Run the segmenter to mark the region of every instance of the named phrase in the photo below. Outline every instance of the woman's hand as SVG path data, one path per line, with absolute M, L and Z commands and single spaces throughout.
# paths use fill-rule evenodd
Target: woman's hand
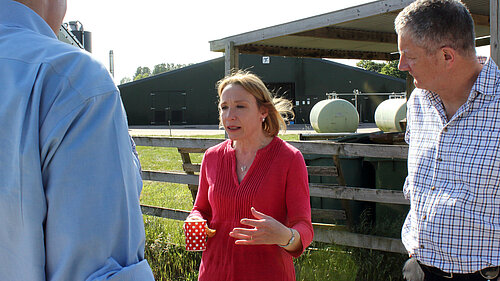
M 187 217 L 186 220 L 193 221 L 200 221 L 205 220 L 201 217 L 196 215 L 191 215 Z
M 235 228 L 228 234 L 232 237 L 236 239 L 235 244 L 240 245 L 248 245 L 271 244 L 286 245 L 290 240 L 292 235 L 290 229 L 275 219 L 262 213 L 257 211 L 252 206 L 251 210 L 252 214 L 256 219 L 247 219 L 247 218 L 240 220 L 241 224 L 247 225 L 254 228 Z M 297 235 L 298 232 L 294 231 Z M 299 237 L 295 237 L 296 240 Z
M 214 229 L 210 229 L 207 224 L 205 228 L 206 233 L 208 238 L 215 236 L 216 230 Z M 185 219 L 187 220 L 194 221 L 201 221 L 205 220 L 201 217 L 194 215 L 193 216 L 189 216 Z

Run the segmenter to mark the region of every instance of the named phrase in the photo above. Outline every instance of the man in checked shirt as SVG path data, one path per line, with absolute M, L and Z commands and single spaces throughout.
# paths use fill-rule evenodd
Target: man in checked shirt
M 500 261 L 500 72 L 494 60 L 476 57 L 473 19 L 464 4 L 457 0 L 417 0 L 403 10 L 395 20 L 400 56 L 399 70 L 408 71 L 414 78 L 415 88 L 408 101 L 406 140 L 409 144 L 408 175 L 404 187 L 404 193 L 412 205 L 402 230 L 402 241 L 411 256 L 403 270 L 404 277 L 409 280 L 500 280 L 498 276 Z

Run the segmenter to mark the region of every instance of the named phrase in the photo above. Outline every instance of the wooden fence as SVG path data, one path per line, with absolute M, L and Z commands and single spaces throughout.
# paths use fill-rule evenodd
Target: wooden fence
M 346 186 L 340 166 L 340 157 L 370 157 L 390 159 L 407 159 L 407 145 L 389 145 L 373 144 L 341 143 L 329 141 L 289 141 L 289 143 L 297 148 L 304 154 L 312 154 L 331 155 L 336 166 L 307 166 L 309 175 L 336 176 L 338 184 L 324 184 L 310 183 L 310 195 L 316 197 L 339 199 L 344 203 L 350 200 L 406 205 L 410 204 L 404 197 L 401 191 Z M 198 185 L 198 173 L 200 169 L 200 164 L 191 162 L 190 153 L 203 153 L 206 149 L 219 143 L 224 140 L 218 139 L 206 139 L 150 137 L 134 137 L 137 146 L 170 147 L 177 148 L 182 158 L 184 172 L 173 172 L 143 171 L 143 180 L 187 184 L 194 198 L 196 194 Z M 336 218 L 346 218 L 346 213 L 341 210 L 312 209 L 313 226 L 315 231 L 314 240 L 319 242 L 332 243 L 348 246 L 400 253 L 407 253 L 400 239 L 354 233 L 348 231 L 347 227 L 331 224 L 315 223 L 315 218 L 331 217 Z M 142 205 L 142 214 L 177 220 L 184 220 L 190 211 Z

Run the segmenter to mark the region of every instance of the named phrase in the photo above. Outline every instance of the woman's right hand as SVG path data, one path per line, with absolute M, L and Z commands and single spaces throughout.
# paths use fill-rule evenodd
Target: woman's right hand
M 210 229 L 207 224 L 205 229 L 206 231 L 207 237 L 210 238 L 214 236 L 215 236 L 216 230 L 214 229 Z M 200 221 L 204 220 L 203 218 L 195 215 L 191 216 L 189 216 L 185 219 L 187 220 L 194 221 Z
M 190 220 L 188 221 L 196 221 L 205 220 L 201 217 L 196 215 L 191 215 L 187 217 L 186 220 L 186 221 Z

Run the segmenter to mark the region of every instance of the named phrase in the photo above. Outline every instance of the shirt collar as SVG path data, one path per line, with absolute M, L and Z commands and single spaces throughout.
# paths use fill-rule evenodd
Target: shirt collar
M 490 58 L 482 57 L 478 57 L 479 62 L 483 65 L 483 67 L 474 84 L 471 90 L 473 92 L 475 91 L 485 95 L 489 95 L 492 96 L 497 95 L 496 88 L 500 81 L 498 81 L 498 74 L 499 70 L 497 66 L 494 61 Z
M 57 38 L 53 31 L 47 23 L 35 12 L 26 6 L 18 2 L 10 0 L 0 0 L 0 7 L 2 7 L 0 10 L 0 25 L 4 25 L 16 27 L 26 28 L 40 34 L 48 36 L 53 38 Z

